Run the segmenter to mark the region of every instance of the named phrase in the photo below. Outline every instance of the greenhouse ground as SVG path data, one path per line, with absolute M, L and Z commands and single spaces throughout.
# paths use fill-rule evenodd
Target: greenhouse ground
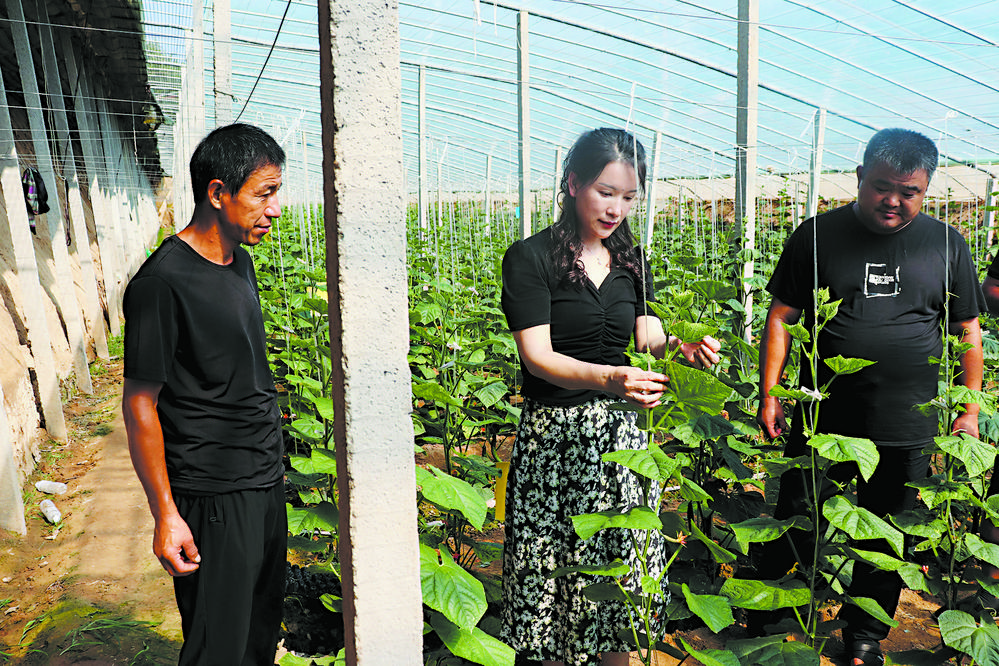
M 142 490 L 131 468 L 120 411 L 121 363 L 112 361 L 95 372 L 95 394 L 66 400 L 66 421 L 72 425 L 69 445 L 43 444 L 43 459 L 25 486 L 25 506 L 36 507 L 42 496 L 34 490 L 33 482 L 45 478 L 67 482 L 70 492 L 54 498 L 64 517 L 59 530 L 44 522 L 39 511 L 29 509 L 27 537 L 0 533 L 0 663 L 37 664 L 109 664 L 162 665 L 175 663 L 180 645 L 180 625 L 169 580 L 150 552 L 152 525 Z M 935 647 L 940 641 L 931 616 L 937 605 L 933 600 L 906 590 L 895 618 L 900 622 L 883 646 L 890 651 Z M 682 633 L 695 649 L 720 648 L 725 640 L 744 638 L 744 630 L 737 624 L 716 637 L 703 629 Z M 844 663 L 841 644 L 835 639 L 828 644 L 821 664 L 837 666 Z M 678 662 L 664 655 L 659 663 L 672 666 Z

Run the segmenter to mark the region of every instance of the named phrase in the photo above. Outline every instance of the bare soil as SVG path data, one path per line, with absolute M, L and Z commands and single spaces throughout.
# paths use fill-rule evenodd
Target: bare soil
M 171 580 L 151 554 L 152 522 L 144 495 L 130 464 L 120 408 L 121 363 L 94 366 L 95 395 L 77 395 L 66 401 L 66 415 L 71 431 L 68 443 L 41 441 L 42 458 L 23 489 L 29 530 L 26 536 L 0 531 L 0 663 L 23 664 L 156 665 L 176 663 L 181 641 L 180 621 L 174 603 Z M 900 623 L 882 645 L 887 652 L 936 647 L 941 641 L 931 614 L 938 606 L 934 600 L 905 589 L 896 618 Z M 46 496 L 34 490 L 34 482 L 44 478 L 67 483 L 67 494 L 51 497 L 64 515 L 58 527 L 46 523 L 37 507 Z M 737 624 L 714 636 L 706 628 L 678 633 L 695 649 L 722 648 L 727 641 L 745 638 L 744 628 Z M 840 641 L 833 639 L 825 648 L 823 666 L 847 665 Z M 679 662 L 661 653 L 658 664 L 673 666 Z M 502 539 L 501 530 L 494 530 L 488 538 Z

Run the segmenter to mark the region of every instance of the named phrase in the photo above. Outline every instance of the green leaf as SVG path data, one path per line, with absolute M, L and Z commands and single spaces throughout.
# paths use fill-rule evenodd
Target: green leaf
M 945 533 L 947 528 L 946 523 L 940 518 L 924 509 L 903 512 L 889 517 L 892 523 L 904 533 L 925 538 L 936 538 Z
M 802 324 L 798 323 L 792 324 L 782 323 L 783 328 L 795 339 L 803 343 L 805 343 L 809 341 L 811 337 L 809 332 Z
M 771 610 L 801 606 L 809 603 L 811 597 L 809 590 L 802 581 L 794 580 L 784 583 L 779 583 L 772 581 L 741 579 L 730 578 L 725 580 L 720 592 L 728 598 L 732 606 L 744 608 L 750 610 Z
M 693 432 L 699 435 L 703 438 L 712 440 L 735 433 L 735 429 L 732 423 L 723 417 L 718 415 L 702 415 L 696 419 L 692 425 Z
M 768 517 L 761 517 L 730 524 L 741 550 L 744 554 L 748 552 L 747 548 L 749 543 L 762 543 L 772 541 L 782 536 L 786 531 L 792 527 L 795 521 L 791 519 L 781 521 Z
M 724 302 L 729 299 L 736 297 L 736 291 L 735 286 L 730 283 L 716 280 L 698 280 L 689 284 L 689 288 L 696 293 L 701 295 L 708 300 L 715 302 Z M 683 338 L 684 342 L 695 341 L 700 340 L 702 336 L 690 340 Z M 674 327 L 670 331 L 681 338 L 676 332 Z M 713 336 L 713 332 L 705 334 Z
M 683 498 L 692 502 L 708 502 L 713 498 L 697 484 L 693 481 L 683 476 L 680 480 L 680 493 Z
M 985 561 L 994 566 L 999 567 L 999 545 L 985 542 L 978 536 L 972 533 L 965 533 L 963 537 L 963 542 L 968 551 L 972 556 Z
M 920 565 L 908 562 L 902 565 L 897 571 L 905 586 L 914 591 L 921 591 L 933 594 L 933 592 L 928 585 L 927 577 L 922 571 Z
M 468 629 L 460 628 L 451 623 L 443 615 L 433 614 L 429 621 L 443 642 L 454 655 L 484 666 L 513 666 L 515 661 L 515 654 L 514 650 L 501 641 L 487 634 L 477 627 Z
M 655 577 L 644 575 L 641 579 L 640 583 L 643 593 L 649 596 L 658 595 L 662 596 L 663 592 L 658 580 Z
M 865 597 L 850 597 L 849 602 L 860 608 L 879 621 L 892 627 L 898 626 L 899 622 L 890 617 L 878 603 L 871 598 Z
M 800 389 L 789 389 L 778 385 L 771 388 L 768 392 L 770 396 L 786 399 L 790 399 L 803 402 L 814 402 L 828 397 L 828 394 L 824 393 L 818 395 L 812 394 Z
M 823 516 L 827 518 L 831 524 L 841 530 L 854 539 L 874 539 L 883 538 L 887 540 L 896 554 L 901 558 L 903 545 L 903 537 L 902 533 L 868 510 L 853 505 L 844 496 L 834 496 L 825 502 L 822 508 Z
M 690 528 L 693 535 L 707 547 L 715 561 L 719 563 L 724 563 L 731 562 L 736 560 L 736 555 L 720 546 L 701 531 L 696 524 L 691 523 Z
M 960 460 L 964 465 L 968 475 L 975 478 L 993 467 L 996 455 L 995 448 L 965 433 L 957 435 L 940 436 L 933 439 L 938 447 L 948 454 Z
M 700 662 L 704 666 L 739 666 L 739 661 L 735 654 L 728 650 L 707 649 L 703 650 L 696 650 L 681 636 L 680 640 L 687 652 Z
M 291 429 L 305 439 L 312 442 L 319 443 L 323 443 L 325 436 L 325 426 L 318 420 L 310 416 L 306 416 L 295 420 L 289 424 Z
M 984 666 L 999 666 L 999 632 L 992 618 L 985 618 L 981 625 L 976 622 L 974 617 L 964 612 L 956 610 L 947 610 L 942 613 L 938 619 L 940 631 L 944 644 L 968 655 L 974 659 L 976 664 Z
M 549 578 L 561 577 L 573 573 L 618 577 L 626 575 L 631 571 L 630 567 L 623 563 L 622 559 L 616 559 L 609 564 L 593 565 L 582 564 L 564 567 L 559 567 L 549 575 Z
M 318 414 L 323 418 L 330 421 L 334 420 L 335 415 L 334 404 L 331 398 L 320 396 L 312 396 L 310 399 L 315 406 Z
M 703 413 L 718 414 L 724 409 L 725 402 L 733 391 L 709 373 L 686 366 L 676 362 L 665 362 L 663 371 L 669 378 L 668 391 L 674 396 L 679 407 L 688 418 L 695 419 Z
M 613 511 L 607 511 L 571 517 L 575 531 L 581 539 L 588 539 L 600 530 L 610 528 L 649 529 L 662 529 L 662 524 L 657 514 L 651 509 L 645 506 L 637 506 L 624 513 Z
M 822 457 L 835 462 L 844 462 L 849 461 L 856 462 L 860 470 L 861 476 L 866 480 L 870 479 L 879 461 L 879 456 L 876 446 L 871 440 L 832 434 L 820 434 L 808 439 L 808 445 L 813 447 Z
M 843 550 L 853 559 L 866 562 L 884 571 L 897 571 L 906 564 L 903 560 L 895 558 L 887 554 L 875 551 L 847 547 Z
M 424 603 L 434 609 L 444 614 L 448 620 L 463 628 L 475 627 L 486 611 L 487 603 L 483 584 L 454 561 L 447 550 L 443 548 L 438 551 L 420 543 L 421 587 Z
M 342 598 L 332 594 L 321 594 L 320 600 L 325 608 L 334 613 L 342 613 Z
M 318 448 L 314 448 L 308 457 L 296 454 L 289 454 L 290 463 L 294 469 L 304 474 L 315 474 L 320 473 L 333 475 L 337 474 L 335 451 L 330 449 Z
M 338 530 L 339 513 L 335 505 L 328 501 L 324 501 L 315 506 L 298 508 L 286 505 L 289 533 L 296 534 L 318 530 L 334 533 Z
M 602 460 L 619 464 L 631 470 L 637 474 L 661 483 L 670 478 L 680 463 L 676 460 L 667 456 L 655 442 L 650 442 L 648 449 L 614 451 L 602 455 Z
M 345 649 L 341 648 L 337 656 L 328 655 L 324 656 L 316 656 L 300 657 L 290 652 L 283 655 L 278 662 L 279 666 L 334 666 L 338 664 L 345 664 Z
M 456 407 L 462 407 L 463 403 L 457 398 L 453 396 L 446 391 L 438 384 L 434 382 L 414 382 L 413 387 L 413 395 L 417 398 L 432 401 L 436 404 L 441 405 L 448 405 Z
M 825 363 L 835 374 L 840 375 L 853 374 L 877 362 L 858 358 L 844 358 L 841 354 L 835 357 L 823 359 Z
M 711 325 L 681 321 L 671 325 L 669 333 L 680 339 L 682 343 L 699 342 L 706 336 L 712 336 L 717 332 L 718 328 Z
M 483 526 L 487 512 L 486 500 L 467 482 L 447 474 L 435 467 L 430 467 L 431 474 L 418 474 L 417 480 L 424 498 L 448 510 L 456 510 L 462 513 L 465 517 L 476 529 L 481 530 Z
M 816 651 L 799 641 L 785 641 L 786 634 L 778 634 L 761 638 L 729 641 L 726 645 L 739 659 L 740 663 L 746 666 L 820 666 L 820 656 Z
M 732 610 L 727 597 L 716 595 L 702 595 L 694 594 L 685 582 L 682 586 L 683 594 L 691 611 L 703 620 L 710 629 L 716 633 L 734 623 Z
M 949 481 L 941 475 L 935 475 L 924 479 L 908 482 L 906 485 L 916 488 L 920 491 L 919 496 L 927 507 L 931 509 L 949 500 L 955 500 L 962 501 L 975 499 L 970 487 L 960 483 Z
M 508 391 L 508 385 L 503 381 L 495 381 L 475 391 L 474 394 L 484 406 L 491 407 L 502 399 Z

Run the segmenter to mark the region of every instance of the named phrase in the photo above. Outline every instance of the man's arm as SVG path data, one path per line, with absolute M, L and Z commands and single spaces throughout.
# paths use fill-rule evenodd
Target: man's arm
M 162 384 L 132 380 L 125 378 L 123 393 L 123 411 L 132 463 L 144 489 L 155 523 L 153 542 L 153 551 L 166 571 L 172 576 L 187 576 L 199 568 L 200 556 L 189 527 L 180 515 L 174 502 L 166 469 L 162 429 L 157 412 L 157 403 Z
M 989 276 L 988 275 L 982 285 L 982 288 L 989 311 L 995 315 L 999 315 L 999 279 Z
M 769 309 L 761 341 L 760 352 L 760 374 L 759 405 L 757 421 L 768 438 L 772 439 L 786 432 L 788 428 L 779 399 L 769 395 L 769 391 L 779 383 L 791 348 L 792 338 L 782 324 L 795 324 L 800 318 L 801 310 L 790 306 L 774 297 Z
M 981 391 L 983 375 L 983 357 L 982 338 L 979 318 L 975 318 L 961 322 L 952 322 L 948 328 L 950 334 L 960 336 L 961 341 L 973 345 L 959 359 L 961 370 L 960 374 L 955 377 L 955 383 L 977 391 Z M 964 403 L 965 411 L 956 418 L 952 428 L 952 433 L 962 431 L 973 437 L 979 437 L 978 417 L 980 408 L 977 403 Z

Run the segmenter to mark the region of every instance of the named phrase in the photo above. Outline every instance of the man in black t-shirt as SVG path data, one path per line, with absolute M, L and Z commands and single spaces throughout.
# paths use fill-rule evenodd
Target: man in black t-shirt
M 286 154 L 268 133 L 250 125 L 235 124 L 213 130 L 198 146 L 189 163 L 196 207 L 189 225 L 164 241 L 133 277 L 125 291 L 125 375 L 123 406 L 131 457 L 154 516 L 153 552 L 173 578 L 184 637 L 179 664 L 273 664 L 282 613 L 287 534 L 283 487 L 282 435 L 275 388 L 266 358 L 266 341 L 252 260 L 242 245 L 257 245 L 281 213 L 278 194 Z
M 961 382 L 973 390 L 982 388 L 982 349 L 978 314 L 984 308 L 975 268 L 964 240 L 956 230 L 919 212 L 939 157 L 931 140 L 910 130 L 890 129 L 877 132 L 866 147 L 863 166 L 858 167 L 858 196 L 856 202 L 804 222 L 789 239 L 767 288 L 773 296 L 761 342 L 759 422 L 768 438 L 789 434 L 785 456 L 798 456 L 808 451 L 801 404 L 795 407 L 792 430 L 785 423 L 782 404 L 768 392 L 778 384 L 791 346 L 791 335 L 783 326 L 796 323 L 805 312 L 804 327 L 813 330 L 813 288 L 829 288 L 831 300 L 843 299 L 837 314 L 819 334 L 818 345 L 821 360 L 839 355 L 876 361 L 856 374 L 836 376 L 820 404 L 819 421 L 810 431 L 873 439 L 882 458 L 870 480 L 857 479 L 859 504 L 881 516 L 913 508 L 917 492 L 904 484 L 927 476 L 929 457 L 921 451 L 937 435 L 938 419 L 912 409 L 936 397 L 938 369 L 928 359 L 942 356 L 941 323 L 973 347 L 961 357 Z M 884 663 L 879 644 L 890 628 L 855 606 L 846 604 L 840 616 L 847 622 L 843 637 L 853 666 Z M 894 614 L 902 584 L 899 575 L 856 564 L 849 594 L 874 598 L 889 616 Z M 804 512 L 810 492 L 797 469 L 782 475 L 776 517 L 782 519 Z M 763 578 L 780 578 L 793 568 L 795 558 L 787 539 L 767 543 L 761 567 Z M 978 405 L 968 403 L 953 428 L 978 436 Z M 843 483 L 859 473 L 853 462 L 834 465 L 829 477 Z M 818 385 L 824 387 L 833 373 L 819 360 Z M 801 540 L 793 537 L 799 553 L 812 551 L 808 536 Z M 799 379 L 805 388 L 812 388 L 809 369 L 802 368 Z M 819 502 L 835 493 L 835 486 L 827 480 Z

